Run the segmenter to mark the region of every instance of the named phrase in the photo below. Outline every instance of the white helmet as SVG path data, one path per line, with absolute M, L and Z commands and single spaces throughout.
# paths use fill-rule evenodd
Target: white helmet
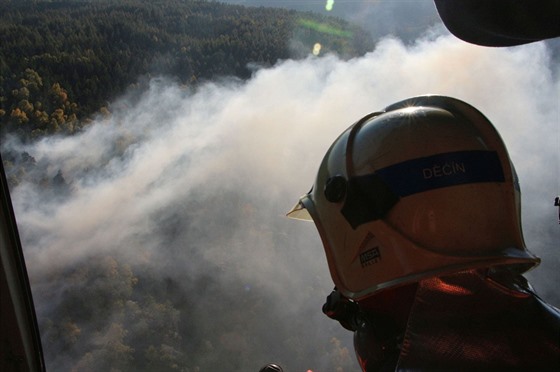
M 380 290 L 417 281 L 422 278 L 468 269 L 507 265 L 523 273 L 541 261 L 527 251 L 522 235 L 520 217 L 520 191 L 517 177 L 502 139 L 488 119 L 475 108 L 459 100 L 442 96 L 421 96 L 408 99 L 389 106 L 383 111 L 370 114 L 355 123 L 337 138 L 324 157 L 312 190 L 303 196 L 288 216 L 301 219 L 313 219 L 323 242 L 332 279 L 339 290 L 347 297 L 359 300 Z

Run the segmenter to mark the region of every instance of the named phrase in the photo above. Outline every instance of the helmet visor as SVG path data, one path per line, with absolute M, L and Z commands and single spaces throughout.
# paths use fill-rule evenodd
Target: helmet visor
M 300 199 L 296 204 L 286 215 L 287 217 L 298 220 L 313 221 L 313 220 L 308 210 L 304 204 L 303 200 L 308 198 L 308 195 L 303 195 Z

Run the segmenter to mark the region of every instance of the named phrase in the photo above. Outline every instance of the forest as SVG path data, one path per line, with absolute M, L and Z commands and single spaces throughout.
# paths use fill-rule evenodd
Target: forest
M 2 0 L 0 4 L 0 123 L 2 135 L 13 133 L 25 140 L 56 133 L 72 133 L 86 125 L 94 116 L 110 113 L 109 102 L 126 92 L 133 93 L 142 89 L 151 76 L 168 76 L 188 88 L 195 88 L 199 83 L 220 77 L 248 78 L 259 67 L 270 66 L 281 60 L 307 57 L 319 40 L 322 53 L 335 53 L 343 58 L 361 55 L 372 48 L 372 39 L 369 34 L 343 20 L 306 12 L 261 7 L 252 8 L 198 0 L 168 0 L 12 1 Z
M 163 76 L 186 90 L 195 90 L 204 83 L 216 79 L 246 80 L 260 68 L 274 65 L 281 60 L 308 58 L 317 42 L 321 42 L 321 54 L 333 53 L 344 59 L 362 55 L 372 49 L 372 39 L 366 32 L 340 19 L 282 9 L 244 7 L 205 1 L 172 0 L 0 1 L 0 138 L 4 141 L 10 136 L 25 144 L 56 136 L 76 136 L 97 118 L 113 115 L 112 101 L 125 94 L 130 102 L 144 91 L 152 78 Z M 276 300 L 258 283 L 249 285 L 240 278 L 231 278 L 224 262 L 206 262 L 204 249 L 209 246 L 221 256 L 221 236 L 210 238 L 200 226 L 208 211 L 227 209 L 248 213 L 248 200 L 256 204 L 255 196 L 231 190 L 218 197 L 197 195 L 188 201 L 188 209 L 179 204 L 152 217 L 158 236 L 163 236 L 162 249 L 143 264 L 130 264 L 117 252 L 92 253 L 85 259 L 46 273 L 31 275 L 43 347 L 48 370 L 59 371 L 190 371 L 247 370 L 265 362 L 281 360 L 285 367 L 303 366 L 313 360 L 321 360 L 333 370 L 348 371 L 355 367 L 355 358 L 337 337 L 309 337 L 307 319 L 297 316 L 291 308 L 275 309 Z M 71 179 L 59 170 L 49 176 L 50 168 L 25 152 L 4 151 L 2 155 L 11 190 L 21 185 L 36 188 L 41 200 L 35 207 L 45 209 L 49 203 L 63 203 L 76 191 Z M 298 250 L 297 245 L 287 250 L 282 245 L 286 238 L 263 225 L 253 227 L 247 233 L 268 235 L 286 260 Z M 238 214 L 221 212 L 222 223 L 215 229 L 225 236 L 234 236 L 240 223 Z M 142 250 L 145 243 L 153 238 L 150 231 L 143 231 L 143 239 L 115 250 Z M 316 275 L 297 298 L 316 297 L 319 280 Z M 190 263 L 207 265 L 209 272 L 196 275 L 176 266 Z M 27 241 L 40 242 L 39 232 L 22 229 Z M 328 334 L 339 325 L 327 320 L 328 328 L 314 331 Z M 133 148 L 135 143 L 123 141 L 121 148 Z M 156 266 L 149 260 L 165 261 L 164 266 Z M 280 321 L 291 327 L 272 327 Z M 314 304 L 313 313 L 323 316 Z M 210 219 L 205 225 L 217 224 Z

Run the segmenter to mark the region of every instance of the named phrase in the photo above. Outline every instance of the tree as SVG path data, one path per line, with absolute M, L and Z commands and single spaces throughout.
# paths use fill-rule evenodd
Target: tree
M 16 109 L 13 109 L 10 116 L 11 116 L 12 122 L 16 124 L 17 125 L 23 125 L 28 123 L 29 122 L 29 118 L 28 118 L 26 113 L 19 108 L 14 108 Z

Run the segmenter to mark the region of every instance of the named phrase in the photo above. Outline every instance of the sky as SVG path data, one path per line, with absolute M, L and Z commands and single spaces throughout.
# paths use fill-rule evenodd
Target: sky
M 29 153 L 36 161 L 36 171 L 51 179 L 60 173 L 66 182 L 65 192 L 53 197 L 35 184 L 23 183 L 11 191 L 28 269 L 37 302 L 38 316 L 48 313 L 51 303 L 41 302 L 40 288 L 55 291 L 48 277 L 98 255 L 110 255 L 137 268 L 142 267 L 178 279 L 208 307 L 222 295 L 257 290 L 269 299 L 279 324 L 263 327 L 273 333 L 275 327 L 294 327 L 293 319 L 306 319 L 301 332 L 309 332 L 310 342 L 302 350 L 313 350 L 313 340 L 336 335 L 351 350 L 351 335 L 321 314 L 321 305 L 333 286 L 321 243 L 312 223 L 289 220 L 284 214 L 310 189 L 323 154 L 338 135 L 360 117 L 403 99 L 424 94 L 448 95 L 468 102 L 484 113 L 501 133 L 521 180 L 524 237 L 530 250 L 542 258 L 542 265 L 527 275 L 543 299 L 559 307 L 560 295 L 556 283 L 560 282 L 558 246 L 560 231 L 554 199 L 560 191 L 560 130 L 560 64 L 553 60 L 545 42 L 510 48 L 485 48 L 464 43 L 437 25 L 420 34 L 413 43 L 389 36 L 378 41 L 374 50 L 361 57 L 343 60 L 331 55 L 283 61 L 274 66 L 257 70 L 249 80 L 221 79 L 190 90 L 162 77 L 154 78 L 140 99 L 130 100 L 125 95 L 110 105 L 111 116 L 98 117 L 84 132 L 70 137 L 51 137 L 26 145 L 13 141 L 3 143 L 4 151 L 12 148 Z M 196 278 L 213 275 L 219 287 L 212 292 L 197 286 Z M 202 325 L 210 321 L 202 311 L 196 313 Z M 325 360 L 312 361 L 328 370 Z

